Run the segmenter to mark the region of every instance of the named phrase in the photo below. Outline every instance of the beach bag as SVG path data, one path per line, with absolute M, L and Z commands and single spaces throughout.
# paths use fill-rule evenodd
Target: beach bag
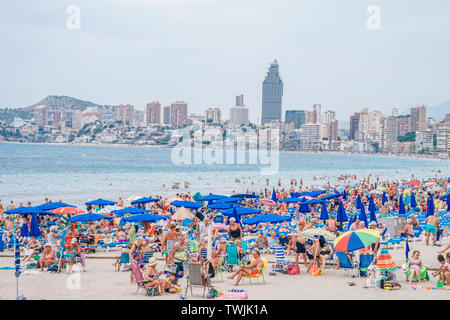
M 392 283 L 388 281 L 385 281 L 384 284 L 384 289 L 387 290 L 393 290 L 394 287 Z
M 287 268 L 287 274 L 292 275 L 296 275 L 300 273 L 300 270 L 298 265 L 289 265 Z
M 156 287 L 149 287 L 151 288 L 146 288 L 146 295 L 149 296 L 157 296 L 159 295 L 158 290 Z
M 216 297 L 217 295 L 218 297 L 218 293 L 216 289 L 212 288 L 210 288 L 206 296 L 207 299 L 212 299 Z

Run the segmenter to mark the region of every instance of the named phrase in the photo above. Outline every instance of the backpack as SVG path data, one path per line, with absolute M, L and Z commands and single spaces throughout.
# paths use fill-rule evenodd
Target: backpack
M 158 288 L 154 287 L 149 287 L 151 288 L 146 288 L 146 295 L 149 296 L 157 296 L 159 295 Z

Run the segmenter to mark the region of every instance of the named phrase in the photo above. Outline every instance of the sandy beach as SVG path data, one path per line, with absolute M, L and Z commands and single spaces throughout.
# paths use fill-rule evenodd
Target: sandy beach
M 431 277 L 430 281 L 422 283 L 415 291 L 405 281 L 405 276 L 401 270 L 397 270 L 396 274 L 402 286 L 400 290 L 389 291 L 380 289 L 371 289 L 363 288 L 366 278 L 353 279 L 344 271 L 337 271 L 334 266 L 327 266 L 324 275 L 316 277 L 306 273 L 305 267 L 301 264 L 301 274 L 292 276 L 277 273 L 277 276 L 268 276 L 272 269 L 270 263 L 265 272 L 265 285 L 260 281 L 252 280 L 251 285 L 247 280 L 238 287 L 247 291 L 249 300 L 295 300 L 342 299 L 353 300 L 360 299 L 367 300 L 390 299 L 446 300 L 450 299 L 450 288 L 427 290 L 427 286 L 436 287 L 436 278 Z M 109 253 L 101 252 L 89 255 L 87 262 L 87 271 L 79 273 L 80 289 L 69 289 L 67 283 L 74 284 L 76 275 L 52 274 L 45 272 L 37 274 L 22 274 L 19 279 L 19 294 L 30 300 L 53 299 L 76 300 L 80 299 L 93 300 L 127 299 L 132 300 L 169 300 L 180 299 L 176 294 L 168 294 L 158 297 L 148 297 L 142 294 L 136 294 L 136 285 L 130 283 L 130 272 L 114 272 L 113 259 L 94 259 L 89 257 L 111 257 L 116 255 L 118 251 L 110 251 Z M 14 299 L 16 292 L 16 280 L 13 270 L 0 270 L 0 299 L 5 300 Z M 432 267 L 438 267 L 436 257 L 441 247 L 426 247 L 423 242 L 410 242 L 411 250 L 417 249 L 421 251 L 424 262 Z M 234 288 L 232 280 L 226 279 L 229 273 L 224 272 L 223 282 L 218 274 L 212 283 L 216 289 L 224 291 Z M 404 247 L 389 250 L 395 262 L 400 266 L 404 261 L 405 251 Z M 193 288 L 193 296 L 188 292 L 187 300 L 202 299 L 203 288 Z M 12 257 L 0 257 L 0 267 L 13 266 L 14 261 Z M 164 262 L 160 259 L 158 265 L 159 271 L 163 268 Z M 265 255 L 271 262 L 275 259 L 273 255 Z M 354 281 L 356 286 L 347 286 L 349 281 Z M 448 239 L 441 243 L 448 244 Z M 289 260 L 294 256 L 287 256 Z M 5 253 L 12 255 L 11 251 Z

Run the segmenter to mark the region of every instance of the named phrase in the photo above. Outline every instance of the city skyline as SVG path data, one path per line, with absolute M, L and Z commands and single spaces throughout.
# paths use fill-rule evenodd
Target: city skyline
M 201 114 L 207 106 L 222 108 L 225 115 L 233 105 L 232 97 L 239 93 L 245 94 L 251 122 L 258 123 L 261 119 L 261 82 L 269 64 L 275 57 L 280 62 L 285 87 L 283 98 L 283 111 L 305 109 L 318 102 L 326 109 L 336 110 L 337 119 L 346 121 L 353 112 L 362 108 L 377 109 L 386 114 L 395 106 L 401 111 L 420 105 L 433 106 L 449 100 L 448 80 L 450 45 L 442 40 L 449 37 L 450 23 L 446 14 L 450 6 L 446 1 L 429 2 L 418 0 L 404 12 L 406 1 L 379 1 L 381 12 L 381 30 L 370 30 L 366 26 L 368 1 L 297 3 L 280 1 L 276 7 L 269 1 L 248 2 L 200 0 L 178 1 L 127 1 L 131 6 L 121 7 L 122 0 L 104 2 L 76 1 L 81 11 L 81 30 L 69 30 L 66 26 L 68 0 L 57 3 L 50 1 L 25 1 L 26 5 L 20 6 L 15 3 L 5 3 L 0 11 L 0 39 L 4 45 L 0 66 L 9 84 L 0 88 L 1 107 L 19 107 L 32 105 L 49 94 L 66 95 L 107 105 L 132 104 L 138 110 L 144 110 L 149 101 L 158 100 L 164 105 L 176 100 L 188 101 L 192 113 Z M 288 26 L 295 21 L 297 27 L 293 29 Z

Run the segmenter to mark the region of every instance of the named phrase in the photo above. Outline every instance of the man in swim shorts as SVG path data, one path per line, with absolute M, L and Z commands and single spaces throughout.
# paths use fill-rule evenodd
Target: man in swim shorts
M 425 227 L 425 240 L 427 247 L 428 245 L 430 236 L 433 235 L 433 245 L 436 245 L 437 238 L 437 234 L 439 227 L 439 222 L 436 213 L 425 219 L 426 226 Z

